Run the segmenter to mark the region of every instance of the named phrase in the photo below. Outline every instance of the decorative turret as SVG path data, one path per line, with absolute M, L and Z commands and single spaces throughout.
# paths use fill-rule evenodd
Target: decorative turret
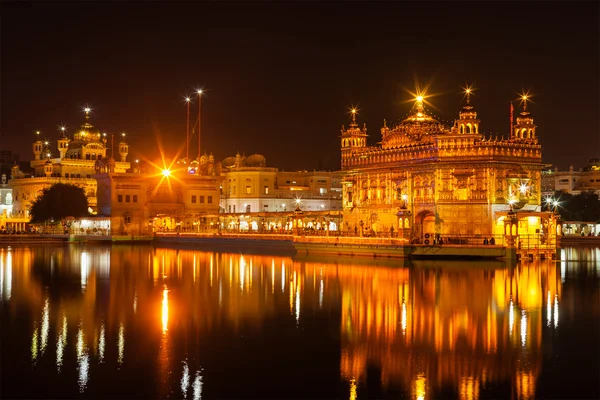
M 122 138 L 119 144 L 119 154 L 121 158 L 121 162 L 126 162 L 126 158 L 128 154 L 128 145 L 126 141 L 125 140 L 126 134 L 122 132 Z
M 61 126 L 61 135 L 58 141 L 58 149 L 60 156 L 61 160 L 65 158 L 68 148 L 69 140 L 67 136 L 66 137 L 65 128 Z
M 516 124 L 513 126 L 512 139 L 525 141 L 537 143 L 536 129 L 533 118 L 527 110 L 527 104 L 528 96 L 523 94 L 522 98 L 523 106 L 523 110 L 517 118 L 516 120 Z
M 53 168 L 52 165 L 52 161 L 48 158 L 44 165 L 44 172 L 46 177 L 51 177 Z
M 11 179 L 16 179 L 19 177 L 20 173 L 20 169 L 16 161 L 14 161 L 12 166 L 11 169 Z
M 351 111 L 352 117 L 352 121 L 347 130 L 342 125 L 341 134 L 342 163 L 344 163 L 344 158 L 350 155 L 355 150 L 361 149 L 367 147 L 367 129 L 365 124 L 362 129 L 357 126 L 356 119 L 357 109 L 353 108 Z
M 467 88 L 465 91 L 466 97 L 466 103 L 463 107 L 459 114 L 459 119 L 455 121 L 454 129 L 455 133 L 462 134 L 478 134 L 478 128 L 480 121 L 477 117 L 477 114 L 473 107 L 470 103 L 471 89 Z
M 40 136 L 40 131 L 36 131 L 35 135 L 36 133 L 35 139 L 32 145 L 32 147 L 34 155 L 34 159 L 36 160 L 40 160 L 42 159 L 43 143 Z

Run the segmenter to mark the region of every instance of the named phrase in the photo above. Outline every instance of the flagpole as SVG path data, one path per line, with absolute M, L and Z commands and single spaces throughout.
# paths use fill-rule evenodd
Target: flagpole
M 198 96 L 198 163 L 200 163 L 201 153 L 201 100 L 202 90 L 198 90 L 197 92 Z
M 189 135 L 190 115 L 190 98 L 186 97 L 187 109 L 187 113 L 186 134 L 186 164 L 189 163 L 189 143 L 190 139 Z
M 510 103 L 510 131 L 509 138 L 512 138 L 513 136 L 513 119 L 514 107 L 512 101 Z

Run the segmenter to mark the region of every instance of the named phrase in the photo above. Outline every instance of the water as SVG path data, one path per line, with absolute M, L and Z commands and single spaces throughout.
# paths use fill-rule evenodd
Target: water
M 506 269 L 501 262 L 381 261 L 346 258 L 313 259 L 206 252 L 138 246 L 43 246 L 0 248 L 1 398 L 183 398 L 402 398 L 425 399 L 450 398 L 598 398 L 600 366 L 600 249 L 567 249 L 559 262 L 530 262 Z

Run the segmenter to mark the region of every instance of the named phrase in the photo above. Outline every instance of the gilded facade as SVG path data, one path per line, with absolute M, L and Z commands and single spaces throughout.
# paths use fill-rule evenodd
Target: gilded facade
M 343 188 L 344 219 L 347 230 L 359 226 L 379 232 L 408 227 L 416 239 L 428 234 L 457 235 L 488 235 L 502 233 L 503 225 L 501 221 L 510 210 L 534 212 L 541 201 L 541 185 L 542 153 L 532 115 L 527 109 L 527 98 L 523 97 L 523 108 L 508 138 L 491 137 L 481 132 L 479 118 L 467 92 L 466 102 L 452 126 L 448 126 L 434 118 L 425 108 L 423 97 L 419 96 L 407 117 L 398 123 L 389 126 L 385 120 L 381 132 L 381 143 L 374 146 L 367 145 L 367 128 L 358 126 L 354 109 L 350 128 L 341 127 L 341 162 L 345 177 Z M 542 222 L 530 220 L 538 233 Z
M 97 184 L 92 175 L 101 169 L 117 172 L 125 172 L 131 167 L 127 159 L 129 148 L 124 134 L 122 134 L 117 146 L 118 161 L 111 156 L 107 158 L 108 146 L 106 134 L 101 132 L 90 123 L 89 117 L 90 109 L 86 107 L 86 120 L 74 134 L 72 139 L 68 137 L 63 128 L 57 143 L 57 152 L 53 153 L 50 141 L 43 141 L 38 130 L 33 142 L 32 147 L 34 158 L 30 163 L 34 174 L 28 175 L 23 173 L 16 164 L 12 167 L 10 185 L 13 190 L 13 215 L 28 218 L 31 205 L 43 189 L 47 188 L 56 183 L 67 183 L 83 188 L 86 194 L 91 209 L 95 213 L 97 204 Z

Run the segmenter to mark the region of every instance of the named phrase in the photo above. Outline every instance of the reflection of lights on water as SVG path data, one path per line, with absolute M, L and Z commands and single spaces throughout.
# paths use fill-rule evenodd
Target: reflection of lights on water
M 514 311 L 512 298 L 511 298 L 509 306 L 509 334 L 512 334 L 513 330 L 514 322 Z
M 4 273 L 4 264 L 3 255 L 0 251 L 0 301 L 2 300 L 3 294 Z
M 8 251 L 6 258 L 6 278 L 5 276 L 6 282 L 6 300 L 10 300 L 11 296 L 12 284 L 12 255 L 10 251 Z
M 271 273 L 272 277 L 271 283 L 272 289 L 272 294 L 274 293 L 275 277 L 275 266 L 274 259 L 272 259 Z
M 289 289 L 289 302 L 290 312 L 291 316 L 293 314 L 294 302 L 295 286 L 292 284 Z
M 43 355 L 47 346 L 49 330 L 49 299 L 46 299 L 44 305 L 42 317 L 41 332 L 41 351 Z
M 526 346 L 527 332 L 527 317 L 525 311 L 526 310 L 522 310 L 521 323 L 521 338 L 522 346 Z
M 561 282 L 563 283 L 565 282 L 566 268 L 566 261 L 567 257 L 566 254 L 566 250 L 562 249 L 564 250 L 560 251 L 561 257 L 560 255 L 561 264 L 560 268 Z
M 105 327 L 103 322 L 101 325 L 99 341 L 98 347 L 99 349 L 99 362 L 102 363 L 104 362 L 105 348 Z
M 76 343 L 77 356 L 78 358 L 82 357 L 84 349 L 83 333 L 81 325 L 80 325 L 78 330 L 77 337 L 77 345 Z
M 183 374 L 181 380 L 181 389 L 183 396 L 183 398 L 187 398 L 187 391 L 189 387 L 190 383 L 189 368 L 186 361 L 184 361 L 183 372 Z
M 229 269 L 229 283 L 230 289 L 231 289 L 233 282 L 233 270 L 232 257 L 230 257 L 229 262 L 230 260 Z
M 222 304 L 222 281 L 219 281 L 219 305 L 221 308 Z
M 80 267 L 81 271 L 81 288 L 82 292 L 86 290 L 85 289 L 87 284 L 89 270 L 91 262 L 90 258 L 88 253 L 84 251 L 81 255 Z
M 213 256 L 211 253 L 210 262 L 210 287 L 212 287 L 213 283 Z M 195 266 L 194 268 L 194 274 L 195 272 Z M 195 282 L 195 279 L 194 280 Z
M 299 286 L 296 290 L 295 309 L 296 323 L 299 323 L 300 311 L 300 289 Z
M 124 335 L 124 327 L 122 322 L 120 325 L 119 331 L 118 342 L 118 364 L 122 364 L 123 363 L 124 353 L 124 340 L 125 342 Z
M 134 313 L 138 312 L 137 311 L 137 289 L 134 289 L 134 293 L 133 306 Z
M 403 336 L 406 332 L 407 322 L 407 310 L 405 301 L 403 300 L 402 304 L 401 313 L 401 322 Z
M 196 371 L 195 379 L 193 385 L 193 399 L 196 400 L 200 400 L 201 398 L 203 382 L 202 381 L 202 376 L 200 375 L 200 371 Z
M 285 288 L 285 264 L 283 260 L 282 263 L 282 276 L 281 280 L 282 286 L 282 293 L 284 292 Z
M 244 257 L 242 256 L 240 260 L 240 268 L 239 272 L 240 280 L 240 285 L 241 291 L 243 294 L 244 290 L 245 276 L 246 263 Z
M 321 309 L 323 305 L 324 289 L 324 283 L 322 278 L 320 281 L 319 298 L 319 306 Z
M 61 338 L 60 337 L 57 339 L 56 348 L 56 360 L 57 372 L 60 373 L 63 362 L 63 356 L 64 348 L 63 343 Z
M 479 399 L 479 380 L 472 377 L 462 377 L 460 380 L 460 387 L 459 392 L 460 398 L 465 399 Z
M 167 332 L 168 328 L 169 309 L 168 308 L 168 291 L 166 287 L 166 285 L 163 290 L 162 309 L 162 331 L 164 335 Z
M 552 307 L 551 296 L 550 291 L 548 291 L 547 296 L 547 326 L 549 326 L 551 325 L 552 313 Z
M 77 335 L 77 342 L 76 347 L 77 353 L 78 373 L 79 371 L 78 377 L 79 389 L 81 393 L 85 390 L 89 377 L 89 359 L 84 341 L 84 336 L 81 323 L 80 323 Z
M 196 280 L 196 256 L 194 253 L 193 260 L 193 281 L 195 284 Z M 212 268 L 211 270 L 211 286 L 212 284 Z M 212 257 L 211 260 L 212 262 Z
M 58 335 L 56 347 L 56 364 L 58 373 L 60 373 L 63 362 L 64 350 L 66 346 L 67 342 L 67 319 L 66 314 L 63 314 L 63 317 L 61 329 Z
M 357 388 L 356 381 L 355 379 L 351 379 L 350 384 L 350 392 L 349 399 L 352 400 L 356 400 L 357 398 Z
M 555 329 L 558 325 L 559 316 L 558 301 L 558 297 L 559 296 L 555 295 L 554 304 L 554 323 Z
M 78 359 L 79 380 L 78 378 L 80 393 L 83 393 L 87 385 L 89 377 L 89 357 L 87 353 Z
M 38 331 L 37 327 L 34 327 L 34 332 L 33 330 L 31 349 L 32 362 L 35 363 L 37 359 L 38 353 Z
M 414 390 L 415 398 L 418 400 L 423 400 L 425 399 L 426 391 L 426 380 L 425 376 L 421 372 L 417 377 L 414 384 Z

